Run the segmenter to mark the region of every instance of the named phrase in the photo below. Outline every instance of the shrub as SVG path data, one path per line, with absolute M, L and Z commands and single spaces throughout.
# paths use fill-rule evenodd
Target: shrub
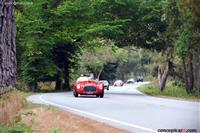
M 12 91 L 8 93 L 7 93 L 0 97 L 0 122 L 1 126 L 3 124 L 7 125 L 5 124 L 12 124 L 16 121 L 13 121 L 13 118 L 20 109 L 25 108 L 27 104 L 24 96 L 23 96 L 15 90 L 13 91 Z
M 0 125 L 0 132 L 3 133 L 30 133 L 30 128 L 28 127 L 23 123 L 18 123 L 17 125 L 9 127 L 11 126 L 7 127 L 9 126 L 6 126 Z
M 167 96 L 180 98 L 195 99 L 200 99 L 200 96 L 194 93 L 190 94 L 187 93 L 185 88 L 180 84 L 178 82 L 178 84 L 174 82 L 168 82 L 164 91 L 162 92 L 161 92 L 157 83 L 155 82 L 153 83 L 151 83 L 143 86 L 139 88 L 141 91 L 147 94 L 155 96 Z

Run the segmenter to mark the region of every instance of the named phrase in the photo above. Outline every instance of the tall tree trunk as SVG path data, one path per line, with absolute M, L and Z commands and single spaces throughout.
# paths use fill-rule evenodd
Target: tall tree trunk
M 37 92 L 38 90 L 37 91 L 38 87 L 37 83 L 32 83 L 30 84 L 29 85 L 29 86 L 32 92 Z
M 160 86 L 161 83 L 162 77 L 162 70 L 160 65 L 158 65 L 157 68 L 158 72 L 157 70 L 158 74 L 157 78 Z
M 199 53 L 197 53 L 194 57 L 194 64 L 193 62 L 194 68 L 194 73 L 193 71 L 194 75 L 194 86 L 195 92 L 197 92 L 200 96 L 200 81 L 199 83 L 200 79 L 200 42 L 199 44 Z
M 98 77 L 98 72 L 94 71 L 92 71 L 94 78 L 95 79 L 99 78 Z
M 64 68 L 64 84 L 63 88 L 67 91 L 70 91 L 69 78 L 69 64 L 67 63 L 65 63 Z
M 163 91 L 166 85 L 167 80 L 169 73 L 171 65 L 171 64 L 170 60 L 167 60 L 167 63 L 163 72 L 162 74 L 161 69 L 159 66 L 158 71 L 158 78 L 159 82 L 160 90 Z
M 189 94 L 190 93 L 193 91 L 194 87 L 194 75 L 193 60 L 193 56 L 191 52 L 188 59 L 188 66 L 187 68 L 186 60 L 183 56 L 182 60 L 183 62 L 183 68 L 184 72 L 185 84 L 186 90 Z
M 182 59 L 183 64 L 184 78 L 185 83 L 186 91 L 189 92 L 188 87 L 189 89 L 188 84 L 188 78 L 187 67 L 186 62 L 184 56 Z
M 188 86 L 189 88 L 188 89 L 190 94 L 193 90 L 194 86 L 194 75 L 193 71 L 194 71 L 193 67 L 193 63 L 192 60 L 193 62 L 193 57 L 192 53 L 190 53 L 189 60 L 189 80 L 188 84 L 189 82 Z
M 16 48 L 15 41 L 16 33 L 14 17 L 13 0 L 0 0 L 0 88 L 7 86 L 14 86 L 16 83 L 16 69 L 17 65 L 16 58 Z
M 99 80 L 100 77 L 104 67 L 102 67 L 97 76 L 97 80 Z
M 56 77 L 56 85 L 55 90 L 61 90 L 62 86 L 61 73 L 62 72 L 58 71 Z

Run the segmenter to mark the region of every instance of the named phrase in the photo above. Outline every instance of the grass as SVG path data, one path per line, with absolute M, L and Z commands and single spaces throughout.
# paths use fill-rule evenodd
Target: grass
M 21 122 L 21 118 L 19 112 L 21 110 L 26 108 L 27 107 L 27 103 L 25 99 L 26 96 L 25 93 L 19 93 L 18 91 L 14 90 L 5 94 L 0 97 L 0 132 L 3 133 L 28 133 L 30 132 L 30 128 L 25 124 Z
M 36 107 L 31 109 L 31 110 L 34 115 L 23 115 L 22 120 L 25 123 L 29 126 L 31 125 L 31 130 L 34 132 L 57 133 L 128 133 L 126 131 L 114 128 L 103 123 L 97 122 L 93 120 L 83 117 L 75 115 L 71 113 L 63 111 L 59 109 L 49 106 L 38 106 Z
M 0 125 L 0 132 L 3 133 L 30 133 L 31 132 L 30 129 L 26 124 L 22 123 L 18 123 L 13 126 Z
M 34 104 L 26 102 L 26 97 L 32 93 L 21 92 L 17 91 L 12 91 L 0 97 L 0 133 L 29 133 L 34 132 L 57 133 L 103 133 L 111 133 L 109 132 L 118 133 L 128 133 L 128 132 L 120 129 L 114 128 L 110 126 L 84 117 L 78 116 L 68 112 L 63 111 L 59 109 L 49 106 Z
M 1 124 L 7 125 L 11 125 L 16 122 L 15 121 L 14 118 L 13 118 L 18 111 L 26 107 L 27 105 L 25 98 L 25 96 L 21 95 L 23 94 L 16 92 L 18 91 L 14 91 L 7 93 L 0 97 L 0 124 L 3 125 Z
M 173 82 L 169 82 L 166 86 L 165 90 L 162 93 L 159 89 L 158 83 L 154 82 L 151 83 L 140 87 L 139 90 L 149 95 L 156 96 L 166 96 L 176 98 L 196 100 L 199 100 L 200 99 L 200 95 L 199 94 L 191 93 L 193 94 L 188 94 L 184 88 L 185 87 L 177 86 L 179 85 L 174 85 L 174 83 Z

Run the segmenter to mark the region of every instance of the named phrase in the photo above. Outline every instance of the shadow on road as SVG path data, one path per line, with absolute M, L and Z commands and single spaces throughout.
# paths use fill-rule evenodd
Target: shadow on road
M 122 95 L 133 96 L 146 96 L 144 94 L 136 93 L 122 93 L 124 92 L 118 93 L 110 92 L 106 94 L 118 95 Z
M 99 98 L 94 95 L 82 95 L 77 97 L 78 98 Z

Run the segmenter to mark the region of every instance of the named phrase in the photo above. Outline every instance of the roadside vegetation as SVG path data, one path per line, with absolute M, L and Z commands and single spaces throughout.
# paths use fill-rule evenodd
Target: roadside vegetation
M 27 108 L 27 103 L 25 99 L 25 93 L 20 93 L 15 90 L 14 91 L 8 92 L 9 93 L 2 95 L 4 96 L 0 96 L 0 132 L 3 133 L 16 133 L 14 132 L 29 133 L 30 131 L 30 127 L 29 127 L 21 121 L 21 117 L 19 112 L 24 109 Z
M 55 133 L 76 133 L 80 132 L 85 133 L 103 133 L 101 132 L 108 133 L 128 133 L 127 131 L 121 130 L 102 123 L 80 116 L 75 115 L 71 113 L 60 110 L 50 106 L 37 106 L 39 107 L 35 107 L 32 109 L 27 111 L 30 112 L 34 115 L 23 115 L 22 121 L 31 127 L 32 132 L 36 132 Z
M 45 106 L 29 103 L 26 101 L 25 97 L 31 94 L 17 91 L 12 91 L 0 97 L 0 133 L 30 133 L 34 132 L 57 133 L 74 133 L 78 132 L 97 133 L 103 133 L 101 132 L 108 133 L 112 132 L 115 133 L 128 133 L 127 131 L 121 130 L 102 123 L 83 117 L 67 112 L 60 110 L 50 106 Z
M 179 99 L 193 100 L 200 101 L 200 94 L 198 94 L 198 92 L 190 94 L 188 94 L 184 88 L 184 86 L 176 83 L 177 82 L 170 81 L 166 86 L 166 88 L 162 93 L 159 89 L 159 88 L 158 84 L 154 81 L 155 82 L 152 82 L 146 85 L 139 87 L 139 90 L 144 93 L 148 95 L 154 96 L 158 96 L 162 97 L 163 96 Z

